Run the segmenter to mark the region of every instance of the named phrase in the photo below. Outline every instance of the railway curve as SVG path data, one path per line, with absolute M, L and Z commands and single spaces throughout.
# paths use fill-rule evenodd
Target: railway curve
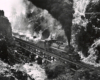
M 100 67 L 95 67 L 91 65 L 86 64 L 80 61 L 73 61 L 69 59 L 62 55 L 63 56 L 59 55 L 56 55 L 58 54 L 52 51 L 48 51 L 41 48 L 35 44 L 31 42 L 26 41 L 18 38 L 14 37 L 15 41 L 18 45 L 17 46 L 17 50 L 18 52 L 14 54 L 16 54 L 22 56 L 21 58 L 24 60 L 27 60 L 23 63 L 28 62 L 32 61 L 32 59 L 34 59 L 29 57 L 33 55 L 40 57 L 38 58 L 41 58 L 41 60 L 45 60 L 45 61 L 50 63 L 51 62 L 55 61 L 59 61 L 67 65 L 67 63 L 69 63 L 73 65 L 78 66 L 82 68 L 86 68 L 90 70 L 97 70 L 97 72 L 100 68 Z M 8 50 L 9 51 L 11 51 L 9 47 Z M 61 54 L 65 52 L 60 52 Z M 21 50 L 22 52 L 20 52 L 20 48 Z M 21 53 L 23 52 L 24 54 Z M 14 59 L 16 59 L 15 57 Z

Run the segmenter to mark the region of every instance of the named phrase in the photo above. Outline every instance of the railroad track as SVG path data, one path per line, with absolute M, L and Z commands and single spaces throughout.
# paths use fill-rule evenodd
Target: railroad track
M 86 64 L 79 61 L 77 62 L 75 62 L 66 58 L 56 54 L 52 52 L 47 51 L 39 47 L 35 44 L 31 42 L 26 41 L 18 38 L 14 37 L 16 42 L 19 44 L 17 47 L 21 48 L 26 51 L 30 52 L 32 54 L 38 55 L 40 57 L 48 61 L 48 62 L 52 62 L 51 61 L 52 56 L 53 58 L 62 62 L 66 64 L 67 63 L 73 64 L 77 66 L 86 68 L 92 70 L 99 70 L 100 68 L 100 67 L 95 67 L 91 65 Z

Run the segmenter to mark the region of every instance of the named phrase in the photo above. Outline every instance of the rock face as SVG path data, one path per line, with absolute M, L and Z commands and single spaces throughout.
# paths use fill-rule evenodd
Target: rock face
M 12 32 L 11 25 L 8 19 L 4 16 L 4 12 L 2 11 L 0 11 L 0 34 L 5 37 L 5 41 L 6 40 L 8 44 L 11 44 L 13 40 L 12 37 Z
M 91 0 L 87 0 L 83 2 L 88 2 L 87 6 L 85 8 L 84 9 L 85 13 L 84 11 L 85 18 L 81 18 L 83 17 L 79 18 L 82 19 L 79 21 L 82 21 L 78 24 L 74 25 L 73 30 L 74 31 L 73 34 L 74 37 L 73 42 L 75 41 L 75 47 L 79 50 L 77 51 L 81 51 L 84 55 L 86 57 L 89 55 L 88 52 L 89 49 L 96 39 L 98 39 L 100 37 L 99 33 L 100 35 L 100 24 L 99 26 L 100 22 L 100 14 L 97 13 L 100 12 L 100 8 L 99 10 L 100 4 L 100 0 L 93 0 L 89 1 Z M 80 4 L 80 1 L 82 2 L 81 3 L 81 5 L 83 0 L 81 0 L 79 1 Z M 83 6 L 82 8 L 78 8 L 81 10 L 83 9 Z M 77 1 L 79 0 L 74 0 Z M 79 6 L 78 3 L 77 5 Z M 76 10 L 78 10 L 77 8 Z
M 62 63 L 58 62 L 55 62 L 48 64 L 46 67 L 45 71 L 47 75 L 48 79 L 50 79 L 58 77 L 59 75 L 64 73 L 65 71 L 65 65 Z
M 11 25 L 9 21 L 4 15 L 4 11 L 1 10 L 0 13 L 0 57 L 3 61 L 8 62 L 8 55 L 7 46 L 11 46 L 13 43 L 14 42 L 12 36 L 12 32 Z

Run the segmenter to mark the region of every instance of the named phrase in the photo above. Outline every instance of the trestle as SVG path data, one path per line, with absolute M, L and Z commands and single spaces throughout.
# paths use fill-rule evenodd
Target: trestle
M 17 44 L 18 49 L 17 49 L 19 53 L 19 55 L 23 56 L 21 57 L 25 56 L 25 58 L 23 59 L 22 57 L 23 61 L 25 59 L 26 61 L 27 62 L 34 61 L 38 63 L 39 64 L 41 64 L 55 61 L 59 61 L 66 64 L 68 64 L 66 63 L 70 64 L 68 63 L 73 64 L 77 66 L 83 67 L 94 70 L 95 69 L 96 69 L 94 66 L 88 65 L 84 63 L 80 62 L 73 61 L 68 58 L 66 58 L 68 57 L 63 54 L 64 53 L 66 52 L 62 51 L 62 52 L 56 49 L 57 50 L 53 49 L 54 50 L 51 49 L 47 51 L 47 50 L 41 48 L 34 44 L 34 43 L 22 40 L 18 38 L 15 38 L 15 42 L 16 41 L 18 45 Z M 22 52 L 23 53 L 20 52 L 21 50 Z M 17 55 L 16 55 L 16 56 L 20 57 Z

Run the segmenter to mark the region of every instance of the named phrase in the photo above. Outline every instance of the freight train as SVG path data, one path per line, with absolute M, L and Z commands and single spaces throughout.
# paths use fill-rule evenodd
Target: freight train
M 31 36 L 28 36 L 21 33 L 19 33 L 13 32 L 13 36 L 20 39 L 30 42 L 32 42 L 32 44 L 35 44 L 40 47 L 44 49 L 47 47 L 51 47 L 51 46 L 61 50 L 64 51 L 65 51 L 66 43 L 60 42 L 62 41 L 52 40 L 38 40 L 36 43 L 35 40 L 33 39 L 36 39 Z
M 68 50 L 69 46 L 67 47 L 66 43 L 60 42 L 62 41 L 52 40 L 39 40 L 36 44 L 33 37 L 29 37 L 21 33 L 17 33 L 13 32 L 13 37 L 26 41 L 30 42 L 32 44 L 37 46 L 42 49 L 53 53 L 62 57 L 67 58 L 68 58 L 75 61 L 79 61 L 80 59 L 79 55 L 76 53 L 75 53 L 73 48 L 71 49 L 69 50 L 71 51 L 65 51 Z M 73 52 L 74 52 L 74 53 L 73 54 Z

